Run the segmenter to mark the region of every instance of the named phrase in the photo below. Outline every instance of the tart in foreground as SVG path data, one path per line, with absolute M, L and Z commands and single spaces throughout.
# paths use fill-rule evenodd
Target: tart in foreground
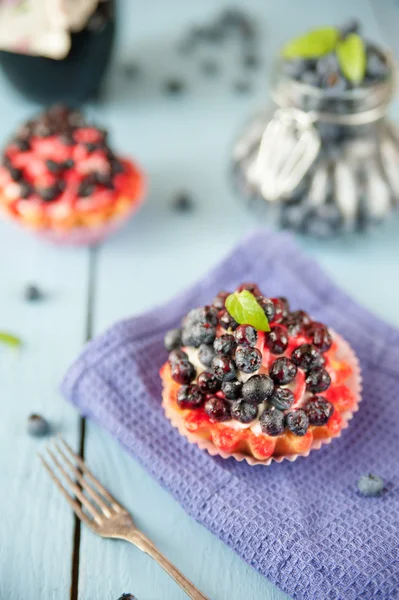
M 304 455 L 337 437 L 350 419 L 360 399 L 360 377 L 357 359 L 347 343 L 322 323 L 313 321 L 304 310 L 292 311 L 286 298 L 266 298 L 255 284 L 243 284 L 232 295 L 221 291 L 211 305 L 191 310 L 184 318 L 181 328 L 170 331 L 165 337 L 165 346 L 169 352 L 169 358 L 161 370 L 165 414 L 180 433 L 212 454 L 268 464 L 273 460 L 294 459 L 299 455 Z
M 144 193 L 143 175 L 131 160 L 116 156 L 109 145 L 106 131 L 88 124 L 81 113 L 74 109 L 58 105 L 50 108 L 33 119 L 22 125 L 4 149 L 2 163 L 0 167 L 0 212 L 25 227 L 53 241 L 77 243 L 95 243 L 122 224 L 140 204 Z

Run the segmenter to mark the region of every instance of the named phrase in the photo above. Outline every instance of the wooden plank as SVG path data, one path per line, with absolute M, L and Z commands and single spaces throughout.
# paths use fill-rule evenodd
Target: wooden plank
M 0 423 L 0 599 L 24 600 L 27 596 L 49 600 L 69 599 L 74 519 L 70 509 L 58 493 L 36 457 L 36 453 L 44 447 L 44 440 L 33 439 L 26 432 L 28 414 L 35 412 L 41 414 L 76 447 L 78 428 L 78 414 L 62 400 L 58 392 L 58 387 L 65 370 L 79 350 L 84 340 L 88 267 L 88 250 L 70 250 L 54 247 L 37 240 L 15 226 L 0 222 L 0 330 L 9 330 L 21 336 L 25 345 L 17 356 L 7 348 L 0 347 L 0 393 L 2 412 Z M 0 139 L 4 140 L 21 121 L 37 109 L 12 93 L 4 80 L 0 80 Z M 28 282 L 36 283 L 48 295 L 45 301 L 38 303 L 27 303 L 24 299 L 24 289 Z

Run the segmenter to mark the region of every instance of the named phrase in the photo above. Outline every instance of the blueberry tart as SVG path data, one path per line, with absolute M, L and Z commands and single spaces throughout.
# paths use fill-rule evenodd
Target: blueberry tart
M 163 406 L 167 417 L 180 433 L 213 455 L 218 454 L 225 458 L 231 456 L 252 464 L 268 464 L 273 460 L 280 462 L 285 458 L 293 460 L 299 455 L 304 455 L 339 436 L 356 410 L 360 399 L 360 369 L 355 355 L 345 340 L 322 323 L 315 321 L 304 310 L 292 310 L 287 299 L 265 297 L 256 284 L 242 284 L 234 293 L 220 292 L 210 305 L 191 310 L 182 320 L 181 327 L 168 332 L 165 337 L 165 346 L 170 355 L 160 372 L 163 384 Z

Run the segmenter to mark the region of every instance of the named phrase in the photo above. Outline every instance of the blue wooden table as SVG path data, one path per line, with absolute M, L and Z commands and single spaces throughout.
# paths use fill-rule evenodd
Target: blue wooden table
M 235 196 L 226 175 L 231 142 L 252 109 L 267 101 L 268 77 L 273 54 L 285 39 L 314 25 L 340 22 L 353 15 L 362 18 L 369 36 L 383 42 L 383 37 L 367 0 L 339 0 L 326 4 L 315 0 L 241 1 L 256 18 L 263 35 L 261 69 L 249 77 L 252 88 L 248 94 L 235 94 L 233 88 L 239 72 L 235 48 L 211 51 L 221 62 L 222 74 L 214 79 L 201 76 L 199 60 L 176 53 L 176 42 L 190 24 L 205 22 L 227 4 L 221 0 L 203 0 L 199 2 L 152 0 L 121 0 L 118 48 L 103 102 L 89 107 L 89 112 L 111 129 L 116 148 L 136 156 L 150 177 L 150 195 L 144 208 L 120 234 L 96 250 L 56 248 L 39 242 L 6 223 L 0 225 L 0 328 L 14 331 L 24 339 L 24 350 L 17 356 L 1 348 L 0 360 L 0 600 L 116 600 L 123 592 L 132 591 L 139 600 L 181 600 L 185 596 L 152 560 L 126 543 L 102 540 L 83 527 L 76 530 L 74 518 L 34 456 L 43 443 L 26 435 L 26 418 L 31 411 L 43 414 L 77 449 L 83 443 L 86 460 L 106 486 L 130 509 L 143 529 L 169 558 L 212 600 L 280 600 L 287 598 L 190 517 L 105 433 L 88 422 L 83 430 L 79 416 L 59 395 L 58 386 L 63 374 L 89 335 L 96 335 L 120 318 L 137 313 L 167 299 L 199 277 L 257 223 L 255 218 Z M 376 313 L 399 326 L 397 303 L 399 291 L 399 222 L 394 218 L 374 234 L 323 243 L 301 239 L 301 243 L 346 290 Z M 36 109 L 18 97 L 2 79 L 0 83 L 0 139 Z M 178 190 L 190 190 L 197 205 L 192 214 L 178 214 L 170 209 L 170 202 Z M 162 93 L 163 82 L 170 76 L 184 77 L 188 91 L 179 97 L 169 97 Z M 26 282 L 35 282 L 49 295 L 43 303 L 27 304 L 22 297 Z M 130 83 L 122 76 L 120 65 L 136 58 L 143 68 L 142 76 Z

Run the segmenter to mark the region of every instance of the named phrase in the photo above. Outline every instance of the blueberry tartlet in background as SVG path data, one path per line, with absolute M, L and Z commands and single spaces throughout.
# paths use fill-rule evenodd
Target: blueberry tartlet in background
M 268 298 L 263 295 L 256 284 L 243 284 L 234 293 L 220 292 L 209 306 L 193 309 L 183 318 L 181 328 L 169 331 L 165 337 L 165 345 L 170 357 L 160 370 L 163 383 L 163 405 L 166 415 L 181 434 L 211 454 L 218 454 L 225 458 L 229 456 L 255 464 L 268 464 L 273 460 L 294 459 L 299 455 L 305 455 L 339 435 L 357 409 L 360 398 L 360 371 L 356 357 L 346 342 L 322 323 L 314 321 L 304 310 L 292 310 L 285 298 Z
M 108 144 L 107 132 L 87 123 L 81 112 L 57 104 L 21 126 L 4 150 L 0 170 L 0 209 L 3 214 L 25 227 L 54 242 L 78 244 L 91 244 L 99 242 L 125 222 L 140 204 L 144 194 L 144 177 L 133 161 L 116 156 Z

